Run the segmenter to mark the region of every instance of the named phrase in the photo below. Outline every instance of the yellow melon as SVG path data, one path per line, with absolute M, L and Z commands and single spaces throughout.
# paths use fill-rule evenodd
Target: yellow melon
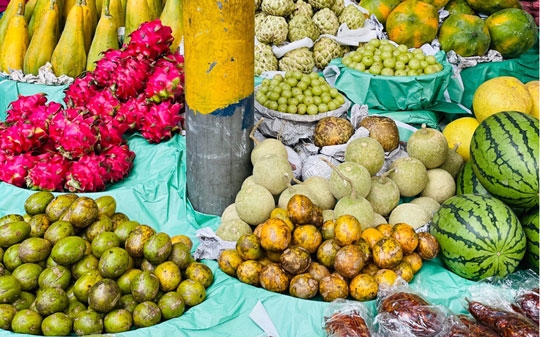
M 488 80 L 481 84 L 476 90 L 473 96 L 472 108 L 476 119 L 480 122 L 492 114 L 503 111 L 519 111 L 525 113 L 529 113 L 533 105 L 531 96 L 523 83 L 517 78 L 510 76 L 500 76 Z
M 456 152 L 460 154 L 466 162 L 470 157 L 470 145 L 473 134 L 479 124 L 478 120 L 473 117 L 462 117 L 452 121 L 445 126 L 442 131 L 443 134 L 447 140 L 449 147 L 454 148 L 457 144 L 457 148 Z
M 539 85 L 540 81 L 536 80 L 526 82 L 525 86 L 528 90 L 531 96 L 532 102 L 532 108 L 530 112 L 531 115 L 537 117 L 535 118 L 539 118 Z

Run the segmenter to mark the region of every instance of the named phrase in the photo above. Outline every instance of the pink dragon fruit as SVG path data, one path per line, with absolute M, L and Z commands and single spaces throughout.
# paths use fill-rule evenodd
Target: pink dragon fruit
M 27 152 L 31 152 L 39 148 L 42 144 L 46 142 L 48 136 L 46 131 L 42 127 L 34 125 L 32 122 L 27 122 L 19 121 L 0 130 L 0 148 L 7 154 L 19 154 Z
M 115 117 L 118 121 L 127 125 L 129 130 L 133 131 L 137 130 L 142 118 L 148 114 L 149 108 L 145 98 L 142 94 L 136 97 L 131 98 L 122 104 L 119 108 Z
M 157 103 L 167 99 L 171 99 L 179 102 L 183 101 L 184 91 L 184 59 L 182 55 L 176 52 L 177 53 L 170 53 L 157 60 L 154 66 L 152 74 L 149 77 L 145 90 L 146 97 L 150 100 Z
M 20 187 L 26 187 L 26 178 L 28 171 L 33 167 L 37 157 L 31 155 L 31 153 L 25 153 L 20 154 L 16 155 L 4 155 L 5 160 L 2 164 L 2 170 L 0 170 L 0 180 L 13 185 Z
M 118 98 L 113 94 L 109 88 L 105 88 L 95 92 L 93 97 L 89 98 L 87 103 L 84 105 L 89 112 L 96 116 L 114 116 L 116 113 L 116 111 L 120 105 Z
M 110 182 L 115 182 L 119 181 L 123 179 L 128 175 L 131 170 L 133 166 L 133 162 L 135 158 L 135 153 L 130 150 L 127 144 L 118 145 L 112 146 L 102 153 L 105 158 L 105 165 L 110 168 L 110 174 L 112 181 Z
M 75 78 L 72 84 L 69 85 L 64 91 L 64 96 L 63 100 L 67 107 L 85 106 L 89 101 L 93 99 L 99 89 L 94 83 L 94 75 L 89 72 L 83 76 Z
M 47 102 L 47 98 L 45 93 L 38 93 L 33 95 L 27 96 L 19 95 L 17 99 L 10 103 L 10 107 L 6 112 L 7 115 L 5 121 L 8 125 L 9 124 L 15 123 L 21 120 L 27 120 L 34 110 L 41 109 L 46 106 Z
M 62 155 L 68 159 L 75 159 L 81 157 L 82 155 L 94 152 L 96 144 L 99 141 L 97 129 L 95 125 L 96 121 L 95 117 L 88 114 L 79 113 L 73 116 L 73 109 L 67 108 L 64 112 L 71 111 L 70 113 L 62 114 L 58 114 L 52 119 L 49 131 L 49 135 L 56 144 L 56 148 Z
M 103 55 L 103 57 L 96 62 L 96 67 L 93 72 L 92 75 L 94 83 L 103 88 L 110 86 L 113 81 L 116 72 L 120 71 L 119 66 L 121 60 L 124 56 L 122 50 L 118 49 L 108 49 Z
M 160 19 L 157 19 L 152 21 L 146 22 L 140 25 L 140 27 L 129 35 L 129 43 L 121 48 L 125 49 L 133 55 L 142 55 L 148 59 L 155 60 L 162 55 L 169 51 L 172 43 L 174 39 L 172 33 L 172 29 L 168 26 L 163 25 Z
M 73 192 L 93 192 L 105 190 L 107 183 L 112 180 L 107 166 L 104 162 L 104 157 L 93 153 L 81 156 L 78 160 L 71 162 L 66 173 L 66 181 L 63 189 Z
M 99 140 L 96 147 L 97 147 L 98 151 L 104 151 L 111 147 L 118 146 L 124 142 L 123 135 L 128 131 L 129 127 L 128 123 L 122 122 L 115 118 L 110 116 L 106 116 L 99 119 L 97 125 L 99 136 Z
M 173 134 L 180 130 L 180 124 L 184 118 L 180 114 L 183 107 L 183 103 L 174 103 L 170 101 L 164 101 L 160 103 L 153 103 L 149 104 L 149 111 L 141 120 L 139 124 L 138 129 L 142 136 L 147 139 L 151 143 L 157 143 L 172 138 Z
M 26 183 L 27 187 L 34 190 L 53 191 L 63 192 L 64 188 L 64 185 L 66 181 L 66 173 L 69 165 L 69 161 L 65 159 L 61 154 L 46 152 L 36 156 L 35 166 L 28 170 L 28 174 L 26 177 Z

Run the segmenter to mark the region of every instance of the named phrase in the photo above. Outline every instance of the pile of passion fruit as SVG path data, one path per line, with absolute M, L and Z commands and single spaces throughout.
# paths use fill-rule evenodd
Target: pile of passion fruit
M 195 260 L 191 254 L 192 242 L 188 236 L 180 234 L 172 237 L 129 218 L 126 214 L 116 211 L 116 200 L 110 196 L 101 196 L 95 199 L 74 194 L 62 194 L 55 196 L 51 192 L 40 191 L 30 195 L 24 202 L 25 214 L 5 214 L 0 219 L 0 328 L 17 333 L 51 336 L 83 335 L 107 333 L 117 333 L 151 326 L 182 315 L 185 311 L 205 300 L 207 287 L 213 282 L 214 276 L 209 266 Z
M 288 294 L 302 299 L 319 298 L 328 302 L 340 298 L 350 298 L 360 301 L 366 301 L 375 299 L 380 288 L 393 286 L 399 279 L 410 282 L 421 268 L 424 260 L 431 260 L 438 255 L 439 245 L 435 237 L 427 232 L 416 232 L 413 227 L 405 223 L 389 224 L 381 224 L 375 227 L 362 228 L 361 224 L 354 216 L 344 215 L 323 221 L 322 211 L 306 195 L 294 194 L 287 204 L 287 208 L 275 208 L 268 219 L 255 227 L 252 234 L 244 234 L 237 239 L 236 248 L 222 251 L 218 259 L 218 266 L 225 273 L 238 279 L 242 282 L 274 292 Z

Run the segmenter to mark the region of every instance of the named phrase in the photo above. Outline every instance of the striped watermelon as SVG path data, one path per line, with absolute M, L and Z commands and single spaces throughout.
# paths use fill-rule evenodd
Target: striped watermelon
M 521 223 L 525 233 L 527 240 L 527 249 L 524 261 L 527 267 L 534 269 L 538 274 L 539 268 L 539 210 L 535 209 L 534 211 L 527 214 L 521 218 Z
M 468 194 L 472 194 L 491 195 L 483 186 L 479 181 L 473 171 L 471 161 L 467 161 L 462 167 L 456 178 L 456 195 Z
M 473 170 L 478 179 L 488 192 L 512 207 L 528 208 L 538 206 L 539 192 L 539 168 L 538 164 L 539 148 L 539 120 L 529 115 L 520 112 L 510 111 L 495 113 L 482 121 L 476 129 L 472 137 L 470 151 L 470 158 Z
M 518 218 L 509 206 L 494 197 L 485 195 L 464 194 L 459 196 L 453 196 L 442 203 L 440 209 L 434 214 L 430 231 L 438 240 L 441 250 L 441 259 L 449 270 L 462 277 L 476 281 L 492 276 L 498 276 L 503 277 L 512 272 L 517 268 L 526 251 L 526 237 Z

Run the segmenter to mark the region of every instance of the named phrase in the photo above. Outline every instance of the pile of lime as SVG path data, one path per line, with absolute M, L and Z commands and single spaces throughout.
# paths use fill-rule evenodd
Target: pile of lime
M 263 79 L 256 92 L 255 99 L 264 107 L 284 113 L 306 115 L 315 115 L 319 113 L 323 113 L 337 109 L 345 103 L 345 97 L 335 88 L 331 87 L 324 77 L 315 72 L 305 74 L 299 71 L 288 71 L 283 74 L 277 74 L 271 79 Z
M 352 69 L 374 75 L 393 76 L 415 76 L 431 74 L 439 72 L 443 70 L 443 65 L 438 61 L 434 55 L 426 55 L 422 49 L 418 48 L 413 48 L 409 49 L 405 44 L 397 45 L 389 40 L 372 39 L 366 43 L 361 45 L 355 50 L 351 51 L 342 58 L 342 64 Z
M 191 254 L 193 243 L 188 236 L 181 234 L 172 236 L 129 218 L 126 214 L 116 211 L 116 199 L 107 195 L 94 198 L 68 193 L 55 196 L 51 192 L 41 191 L 30 195 L 24 202 L 25 214 L 9 213 L 0 217 L 0 329 L 26 334 L 51 336 L 84 335 L 107 333 L 117 333 L 151 326 L 182 315 L 188 309 L 203 302 L 206 297 L 206 289 L 214 281 L 213 271 L 206 265 L 195 260 Z

